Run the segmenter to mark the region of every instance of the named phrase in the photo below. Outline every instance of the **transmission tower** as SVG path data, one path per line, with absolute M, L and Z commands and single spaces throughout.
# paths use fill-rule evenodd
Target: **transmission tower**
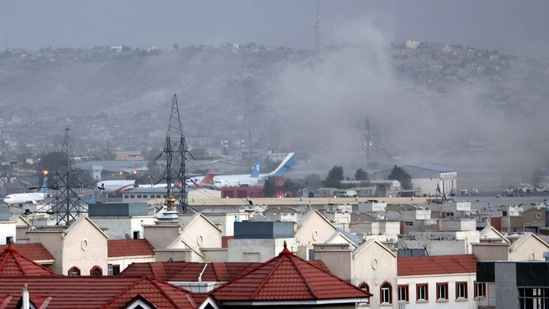
M 79 183 L 83 180 L 79 178 L 79 174 L 73 166 L 72 157 L 72 151 L 69 133 L 69 129 L 67 127 L 65 134 L 62 150 L 62 167 L 55 174 L 53 178 L 52 188 L 57 190 L 57 195 L 54 200 L 54 204 L 51 209 L 51 213 L 55 214 L 56 225 L 61 226 L 67 226 L 79 217 L 79 215 L 83 213 L 87 213 L 87 203 L 81 199 L 75 188 L 84 187 Z
M 185 137 L 183 136 L 177 99 L 175 93 L 172 100 L 172 104 L 166 139 L 163 151 L 166 158 L 166 168 L 165 177 L 167 185 L 168 194 L 168 198 L 173 197 L 177 203 L 177 210 L 184 213 L 187 212 L 188 200 L 187 196 L 186 179 L 185 173 L 186 169 L 185 165 L 187 149 L 186 144 Z

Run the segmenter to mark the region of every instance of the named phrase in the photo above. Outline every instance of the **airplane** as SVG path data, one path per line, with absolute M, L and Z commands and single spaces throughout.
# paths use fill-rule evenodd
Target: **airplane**
M 44 179 L 43 183 L 38 192 L 20 193 L 9 194 L 4 198 L 4 202 L 9 205 L 13 205 L 17 204 L 21 205 L 26 204 L 37 204 L 37 202 L 45 199 L 47 192 L 47 188 L 48 176 L 47 178 L 48 171 L 43 171 L 44 175 Z
M 103 180 L 105 181 L 101 181 L 96 184 L 97 188 L 103 192 L 108 194 L 112 193 L 113 194 L 117 194 L 121 192 L 135 187 L 136 185 L 136 181 L 134 180 Z
M 238 175 L 216 175 L 213 180 L 213 184 L 219 189 L 225 186 L 236 186 L 249 185 L 247 186 L 259 185 L 260 182 L 265 180 L 269 177 L 274 176 L 281 176 L 286 174 L 292 166 L 295 159 L 295 153 L 293 152 L 288 154 L 275 170 L 270 173 L 263 174 L 259 174 L 260 164 L 260 160 L 258 159 L 250 175 L 246 174 Z
M 215 189 L 212 183 L 215 174 L 213 171 L 209 171 L 205 176 L 188 178 L 186 180 L 187 188 L 195 189 L 204 188 L 211 188 Z M 149 185 L 145 184 L 137 186 L 140 188 L 166 188 L 168 184 L 164 183 Z M 181 189 L 181 181 L 179 181 L 176 186 Z

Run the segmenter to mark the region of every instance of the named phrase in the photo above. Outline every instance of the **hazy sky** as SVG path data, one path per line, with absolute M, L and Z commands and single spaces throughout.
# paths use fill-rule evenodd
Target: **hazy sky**
M 167 48 L 177 43 L 183 46 L 188 45 L 211 44 L 218 45 L 228 42 L 246 43 L 251 42 L 290 47 L 312 49 L 316 47 L 315 24 L 317 0 L 279 0 L 275 1 L 245 0 L 222 1 L 218 0 L 172 0 L 154 1 L 132 0 L 95 0 L 91 1 L 71 0 L 0 0 L 0 48 L 76 47 L 123 44 L 133 47 L 143 47 L 153 45 Z M 329 45 L 331 33 L 343 21 L 357 19 L 367 19 L 382 31 L 389 41 L 398 43 L 408 39 L 441 43 L 460 44 L 489 49 L 497 49 L 501 52 L 519 55 L 549 56 L 549 48 L 549 0 L 419 0 L 407 1 L 385 0 L 320 0 L 320 46 Z

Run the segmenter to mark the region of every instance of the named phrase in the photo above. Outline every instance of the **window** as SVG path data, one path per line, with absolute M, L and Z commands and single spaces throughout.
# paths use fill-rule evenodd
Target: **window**
M 139 236 L 140 232 L 138 231 L 133 231 L 133 239 L 139 239 Z
M 116 275 L 120 273 L 120 265 L 118 265 L 108 264 L 108 275 Z
M 487 288 L 486 283 L 482 282 L 475 282 L 474 297 L 477 298 L 486 298 L 487 294 Z
M 456 294 L 456 299 L 467 299 L 467 282 L 456 282 L 456 290 L 455 288 Z
M 363 282 L 359 284 L 359 288 L 368 293 L 369 293 L 369 287 L 367 283 Z M 369 298 L 368 296 L 368 301 L 367 301 L 369 304 Z
M 380 288 L 380 303 L 383 304 L 391 304 L 392 302 L 392 296 L 391 285 L 388 283 L 386 282 L 382 284 Z
M 8 236 L 7 238 L 6 236 L 6 244 L 13 244 L 14 242 L 13 243 L 13 238 L 12 236 Z
M 519 288 L 519 308 L 528 308 L 545 309 L 549 308 L 549 288 Z
M 405 221 L 405 225 L 408 226 L 413 226 L 413 222 L 411 221 Z
M 71 276 L 80 276 L 81 274 L 80 270 L 79 268 L 74 266 L 75 267 L 70 268 L 68 271 L 68 275 Z
M 448 283 L 437 283 L 436 293 L 437 293 L 436 297 L 437 301 L 440 300 L 448 300 Z
M 416 287 L 416 301 L 420 301 L 420 302 L 424 301 L 428 301 L 428 285 L 427 283 L 423 283 L 421 284 L 417 284 Z
M 404 301 L 408 302 L 409 300 L 409 286 L 407 285 L 399 285 L 398 287 L 399 291 L 398 300 L 400 301 Z
M 102 276 L 102 268 L 98 266 L 94 266 L 90 271 L 90 275 L 95 276 Z

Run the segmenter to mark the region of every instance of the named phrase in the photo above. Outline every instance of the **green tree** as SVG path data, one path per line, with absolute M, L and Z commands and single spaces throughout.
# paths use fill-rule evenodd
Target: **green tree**
M 368 173 L 361 168 L 358 168 L 355 174 L 355 180 L 368 180 Z
M 323 181 L 323 186 L 327 187 L 340 188 L 341 188 L 341 182 L 344 178 L 343 168 L 340 166 L 334 166 L 328 173 L 328 174 L 327 178 Z
M 412 189 L 411 177 L 410 176 L 406 171 L 396 165 L 395 165 L 391 173 L 388 177 L 389 180 L 396 180 L 400 182 L 402 188 L 406 190 L 408 190 Z

